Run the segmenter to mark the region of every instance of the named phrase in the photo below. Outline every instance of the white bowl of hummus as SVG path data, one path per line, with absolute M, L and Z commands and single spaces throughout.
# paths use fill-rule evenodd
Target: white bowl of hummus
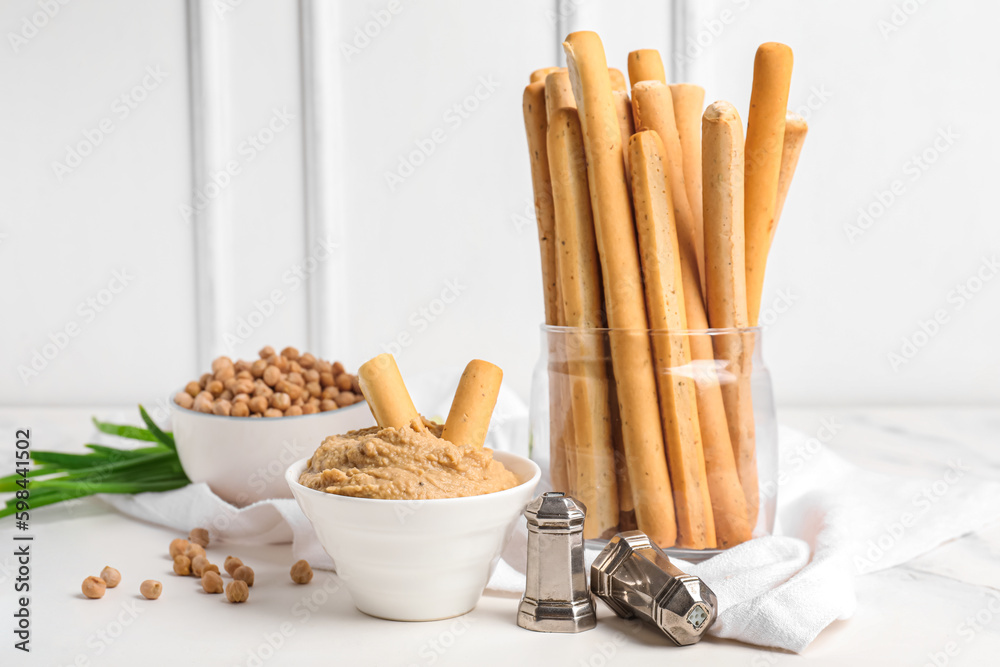
M 264 499 L 293 497 L 283 477 L 289 464 L 313 451 L 329 435 L 374 425 L 374 419 L 366 402 L 361 402 L 335 410 L 306 415 L 275 418 L 251 418 L 214 415 L 183 408 L 172 401 L 171 423 L 179 458 L 186 474 L 193 483 L 206 482 L 213 492 L 224 500 L 241 507 Z
M 369 429 L 327 439 L 316 453 L 289 466 L 284 478 L 313 527 L 360 611 L 375 617 L 400 621 L 430 621 L 466 614 L 475 607 L 526 504 L 531 500 L 541 472 L 532 460 L 512 454 L 468 445 L 459 448 L 439 438 L 441 427 L 425 422 L 424 429 Z

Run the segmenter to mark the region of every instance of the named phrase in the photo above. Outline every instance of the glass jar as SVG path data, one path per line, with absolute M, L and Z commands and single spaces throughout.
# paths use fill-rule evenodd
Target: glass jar
M 759 328 L 702 330 L 681 332 L 541 326 L 542 351 L 534 372 L 531 402 L 531 457 L 548 468 L 552 489 L 572 495 L 589 507 L 584 537 L 601 543 L 621 531 L 641 529 L 669 553 L 685 559 L 703 559 L 755 536 L 772 534 L 775 513 L 777 466 L 777 426 L 770 377 L 762 357 L 762 333 Z

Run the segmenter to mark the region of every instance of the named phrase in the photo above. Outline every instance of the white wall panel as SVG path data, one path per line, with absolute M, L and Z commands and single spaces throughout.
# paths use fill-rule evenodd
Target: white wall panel
M 10 0 L 0 4 L 3 43 L 0 47 L 0 76 L 5 94 L 0 130 L 0 283 L 4 284 L 0 400 L 7 404 L 133 402 L 162 394 L 178 371 L 195 372 L 194 284 L 191 228 L 178 219 L 177 205 L 187 198 L 190 186 L 189 119 L 185 16 L 183 3 L 139 3 L 122 0 L 60 4 L 53 16 L 47 18 L 38 2 Z M 30 367 L 36 352 L 50 357 L 38 376 L 22 382 L 17 366 Z M 132 277 L 118 295 L 105 290 L 116 271 L 124 270 Z M 70 171 L 57 175 L 52 164 L 69 160 Z M 66 344 L 61 350 L 51 345 L 49 335 Z M 67 158 L 68 145 L 83 158 Z M 78 334 L 64 340 L 66 326 Z M 85 304 L 94 298 L 100 310 Z

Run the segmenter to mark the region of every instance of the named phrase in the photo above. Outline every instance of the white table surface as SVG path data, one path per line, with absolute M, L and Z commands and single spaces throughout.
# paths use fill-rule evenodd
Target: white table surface
M 475 611 L 458 619 L 428 623 L 392 623 L 357 613 L 335 574 L 319 571 L 310 586 L 297 586 L 289 581 L 290 545 L 257 547 L 210 545 L 210 560 L 221 564 L 228 552 L 239 555 L 255 567 L 257 581 L 248 604 L 232 605 L 201 592 L 197 579 L 173 576 L 167 550 L 173 531 L 125 518 L 93 498 L 32 511 L 32 653 L 28 656 L 12 648 L 14 593 L 13 527 L 7 518 L 0 528 L 0 664 L 54 665 L 541 665 L 685 664 L 762 666 L 806 663 L 813 665 L 983 665 L 1000 663 L 1000 615 L 987 610 L 1000 608 L 1000 564 L 1000 525 L 960 538 L 900 567 L 858 579 L 859 609 L 852 619 L 833 624 L 801 655 L 763 650 L 735 642 L 709 638 L 692 647 L 674 648 L 650 629 L 618 620 L 599 602 L 599 627 L 581 635 L 550 635 L 527 632 L 514 625 L 517 597 L 484 597 Z M 843 424 L 830 446 L 856 463 L 899 474 L 925 475 L 953 457 L 1000 476 L 1000 408 L 921 407 L 890 409 L 788 409 L 778 412 L 781 422 L 813 434 L 824 417 Z M 45 408 L 0 408 L 0 437 L 5 438 L 2 461 L 13 471 L 14 428 L 31 427 L 33 448 L 75 450 L 93 434 L 89 416 L 135 422 L 135 409 Z M 123 583 L 96 602 L 80 595 L 81 581 L 110 563 L 122 572 Z M 137 595 L 140 580 L 159 579 L 165 588 L 159 601 L 149 602 Z

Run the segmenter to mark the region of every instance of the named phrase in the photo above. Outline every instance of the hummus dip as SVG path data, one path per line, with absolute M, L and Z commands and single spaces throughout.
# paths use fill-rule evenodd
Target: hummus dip
M 425 420 L 414 420 L 411 426 L 397 429 L 372 427 L 326 438 L 313 455 L 299 480 L 302 485 L 328 493 L 366 498 L 415 500 L 465 497 L 486 494 L 511 488 L 519 483 L 515 475 L 492 457 L 492 450 L 474 445 L 455 445 L 440 438 L 443 426 Z

